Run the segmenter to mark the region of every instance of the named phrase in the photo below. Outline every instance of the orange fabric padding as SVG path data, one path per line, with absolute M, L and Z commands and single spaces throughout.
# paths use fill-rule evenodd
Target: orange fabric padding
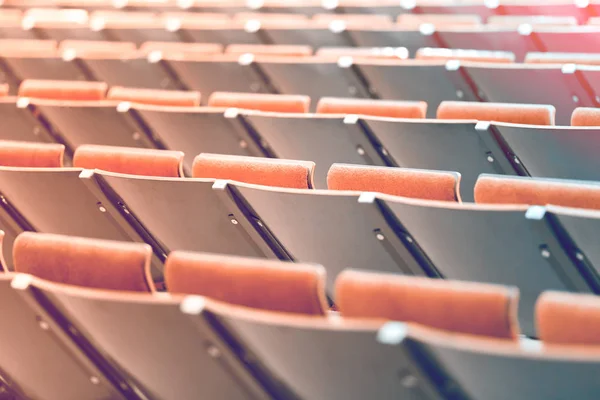
M 63 166 L 63 161 L 65 146 L 61 144 L 47 143 L 8 141 L 0 140 L 0 166 L 21 167 L 54 168 L 58 168 Z
M 154 289 L 149 270 L 152 251 L 149 245 L 140 243 L 129 243 L 42 233 L 26 232 L 19 235 L 14 243 L 13 256 L 15 272 L 25 273 L 54 282 L 99 289 L 142 292 L 148 292 Z
M 140 52 L 147 55 L 158 50 L 165 57 L 173 57 L 171 56 L 183 57 L 189 54 L 222 54 L 224 46 L 220 44 L 212 43 L 194 43 L 172 42 L 145 42 L 140 47 Z
M 6 83 L 2 84 L 0 84 L 0 97 L 3 97 L 8 96 L 9 92 L 9 85 Z
M 581 107 L 575 109 L 572 114 L 571 119 L 571 126 L 600 126 L 600 108 L 593 108 Z
M 63 55 L 67 52 L 73 52 L 76 57 L 103 57 L 120 56 L 126 54 L 132 54 L 137 51 L 137 47 L 135 43 L 131 42 L 92 41 L 80 40 L 63 40 L 59 46 L 59 50 Z
M 23 14 L 22 10 L 14 9 L 10 9 L 4 8 L 0 10 L 0 24 L 7 27 L 15 27 L 19 26 L 22 20 Z
M 100 11 L 95 11 L 90 14 L 90 24 L 92 27 L 97 24 L 109 28 L 123 28 L 146 27 L 159 26 L 160 21 L 156 13 L 143 11 L 126 11 L 104 10 L 98 10 Z
M 200 295 L 216 300 L 256 309 L 299 314 L 324 315 L 327 306 L 324 296 L 324 286 L 325 272 L 323 267 L 315 265 L 291 263 L 255 258 L 246 258 L 222 255 L 174 251 L 169 256 L 165 264 L 165 282 L 169 292 Z
M 451 60 L 469 61 L 478 62 L 507 63 L 512 63 L 515 61 L 515 57 L 514 53 L 501 51 L 491 51 L 469 50 L 458 49 L 436 48 L 422 48 L 416 51 L 415 59 L 438 60 L 446 61 Z
M 264 21 L 303 21 L 308 19 L 307 15 L 299 13 L 298 14 L 290 13 L 271 13 L 249 12 L 241 12 L 234 15 L 233 18 L 234 21 L 247 21 L 251 20 Z
M 3 248 L 3 243 L 5 235 L 5 231 L 0 230 L 0 272 L 7 272 L 8 270 L 7 264 L 5 260 L 4 254 L 2 250 L 4 247 Z
M 330 23 L 334 21 L 343 21 L 352 25 L 361 24 L 373 26 L 389 25 L 393 22 L 392 17 L 388 15 L 376 14 L 349 14 L 329 13 L 327 14 L 315 14 L 312 19 L 319 22 L 326 22 Z
M 194 160 L 192 170 L 193 178 L 224 179 L 253 184 L 286 188 L 309 189 L 313 187 L 314 162 L 264 158 L 228 155 L 208 154 L 204 153 L 197 156 Z
M 58 43 L 54 40 L 44 40 L 22 39 L 0 39 L 0 54 L 7 57 L 57 57 L 59 53 L 57 50 Z
M 347 114 L 366 115 L 396 118 L 426 118 L 427 103 L 422 101 L 396 101 L 363 99 L 339 98 L 325 97 L 320 99 L 317 105 L 317 113 L 324 114 Z
M 517 288 L 505 286 L 453 281 L 351 270 L 346 270 L 339 275 L 336 282 L 335 300 L 343 317 L 354 318 L 368 318 L 399 321 L 420 324 L 435 328 L 459 333 L 509 339 L 515 339 L 519 333 L 517 310 L 519 293 Z
M 165 90 L 151 89 L 129 88 L 117 86 L 111 88 L 107 95 L 107 99 L 132 102 L 137 103 L 168 106 L 195 107 L 200 105 L 201 93 L 196 91 L 185 91 Z
M 337 58 L 345 56 L 360 60 L 365 58 L 370 59 L 374 58 L 377 59 L 409 59 L 409 50 L 404 47 L 321 47 L 316 52 L 316 56 L 327 57 L 333 57 Z
M 182 170 L 183 152 L 175 151 L 135 148 L 95 145 L 81 145 L 76 150 L 73 159 L 73 166 L 78 168 L 91 169 L 98 169 L 112 172 L 137 175 L 150 176 L 173 177 L 183 176 Z
M 482 22 L 480 15 L 470 14 L 455 14 L 451 15 L 443 14 L 412 14 L 408 13 L 406 14 L 400 14 L 397 19 L 397 23 L 402 27 L 417 27 L 423 24 L 432 24 L 438 27 L 461 26 L 479 26 Z
M 86 27 L 89 20 L 89 16 L 87 11 L 82 9 L 69 9 L 47 8 L 31 8 L 26 10 L 23 16 L 22 25 L 27 28 L 38 27 L 55 27 L 59 26 L 66 27 Z
M 594 53 L 556 53 L 534 52 L 529 52 L 525 58 L 525 63 L 532 64 L 569 64 L 592 65 L 600 65 L 600 54 Z
M 548 105 L 526 104 L 502 103 L 472 102 L 452 101 L 443 101 L 438 108 L 437 113 L 437 119 L 461 119 L 487 121 L 505 122 L 519 124 L 544 125 L 554 125 L 556 111 L 554 106 Z
M 271 55 L 290 56 L 308 56 L 312 55 L 313 51 L 312 47 L 305 45 L 262 45 L 240 44 L 231 44 L 225 49 L 225 53 L 238 55 L 247 54 Z
M 538 299 L 536 305 L 536 325 L 538 337 L 546 344 L 600 345 L 600 337 L 600 298 L 596 295 L 549 291 L 543 293 Z
M 20 84 L 18 95 L 24 97 L 60 100 L 71 100 L 96 101 L 104 99 L 107 88 L 107 84 L 103 82 L 89 82 L 71 81 L 26 79 Z
M 310 105 L 310 97 L 301 95 L 260 94 L 248 93 L 214 92 L 210 96 L 208 100 L 208 105 L 212 107 L 229 108 L 235 108 L 264 111 L 269 112 L 296 113 L 308 113 Z
M 557 16 L 535 15 L 528 16 L 526 15 L 492 15 L 488 17 L 487 24 L 488 26 L 515 27 L 525 24 L 536 26 L 552 25 L 557 26 L 570 26 L 579 25 L 575 16 Z
M 453 172 L 449 172 L 403 168 L 369 166 L 345 164 L 332 164 L 327 176 L 328 188 L 332 190 L 342 190 L 368 192 L 375 192 L 405 197 L 431 200 L 448 201 L 460 201 L 459 188 L 460 174 Z
M 600 186 L 591 183 L 587 184 L 579 181 L 544 179 L 487 175 L 481 175 L 477 181 L 474 194 L 476 203 L 497 204 L 546 205 L 555 205 L 569 207 L 591 209 L 600 209 Z

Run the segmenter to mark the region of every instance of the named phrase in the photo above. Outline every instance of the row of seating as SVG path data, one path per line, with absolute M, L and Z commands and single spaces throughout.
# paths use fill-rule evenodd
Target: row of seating
M 553 64 L 516 64 L 461 61 L 444 55 L 422 60 L 402 60 L 379 57 L 324 55 L 292 55 L 214 54 L 214 46 L 201 47 L 200 54 L 196 44 L 185 57 L 186 50 L 178 45 L 172 50 L 159 50 L 170 46 L 153 45 L 147 57 L 134 50 L 132 43 L 90 45 L 73 42 L 63 52 L 56 50 L 53 43 L 37 42 L 40 47 L 32 48 L 34 54 L 20 50 L 26 43 L 10 43 L 2 59 L 6 81 L 16 88 L 23 79 L 76 79 L 104 81 L 113 86 L 198 90 L 206 96 L 217 91 L 250 92 L 262 92 L 309 95 L 316 106 L 318 98 L 327 96 L 334 97 L 377 98 L 389 100 L 418 100 L 428 102 L 430 118 L 441 102 L 447 100 L 504 102 L 511 103 L 554 104 L 557 110 L 556 123 L 567 126 L 572 112 L 576 107 L 596 107 L 600 91 L 600 70 L 597 65 Z M 462 55 L 473 60 L 473 55 Z
M 230 22 L 245 22 L 252 21 L 280 23 L 287 21 L 295 23 L 301 22 L 334 23 L 357 27 L 366 27 L 375 22 L 382 27 L 390 27 L 396 24 L 403 27 L 418 27 L 423 24 L 431 24 L 437 27 L 466 27 L 483 25 L 508 27 L 518 27 L 522 25 L 541 26 L 545 25 L 558 26 L 574 26 L 580 24 L 575 16 L 515 15 L 495 15 L 484 18 L 476 14 L 435 14 L 421 13 L 401 14 L 394 18 L 390 15 L 358 13 L 354 14 L 342 13 L 320 13 L 309 16 L 305 14 L 287 13 L 242 12 L 231 15 L 225 13 L 187 12 L 168 12 L 156 13 L 145 11 L 132 11 L 126 12 L 101 10 L 89 12 L 81 9 L 32 8 L 24 11 L 16 10 L 0 10 L 4 19 L 15 22 L 20 18 L 21 26 L 28 28 L 65 24 L 83 26 L 88 25 L 93 29 L 99 26 L 103 28 L 120 27 L 126 21 L 143 28 L 162 26 L 173 26 L 173 20 L 184 21 L 186 26 L 193 21 L 198 25 L 202 22 L 207 25 Z M 586 21 L 586 25 L 600 25 L 600 17 L 591 17 Z
M 292 12 L 299 14 L 310 14 L 326 12 L 334 13 L 370 13 L 394 15 L 405 13 L 435 13 L 448 14 L 475 13 L 485 17 L 498 14 L 519 15 L 573 15 L 583 22 L 590 14 L 597 15 L 598 5 L 595 0 L 578 1 L 568 0 L 554 0 L 549 3 L 544 3 L 528 0 L 473 0 L 467 1 L 441 0 L 411 0 L 407 1 L 387 0 L 370 1 L 368 6 L 355 0 L 322 0 L 300 1 L 258 0 L 217 1 L 213 0 L 167 0 L 157 1 L 129 0 L 96 0 L 92 1 L 62 0 L 5 0 L 2 4 L 6 7 L 76 7 L 90 9 L 124 8 L 137 9 L 190 9 L 232 12 L 249 9 L 275 13 Z
M 196 176 L 213 179 L 190 179 L 129 175 L 117 172 L 172 176 L 181 164 L 181 153 L 82 147 L 75 160 L 86 168 L 98 167 L 109 171 L 74 168 L 46 168 L 0 167 L 0 184 L 2 191 L 2 229 L 6 232 L 5 245 L 9 250 L 15 237 L 23 230 L 29 230 L 124 241 L 147 242 L 153 249 L 153 278 L 162 282 L 162 264 L 172 250 L 185 250 L 320 263 L 328 266 L 327 290 L 332 296 L 334 280 L 342 270 L 349 267 L 407 274 L 514 285 L 520 288 L 523 296 L 521 319 L 524 332 L 533 336 L 533 305 L 540 292 L 551 288 L 570 291 L 598 292 L 599 285 L 595 266 L 600 265 L 594 233 L 600 229 L 597 212 L 588 209 L 598 208 L 598 189 L 591 184 L 483 176 L 476 189 L 476 200 L 482 204 L 452 205 L 458 199 L 458 173 L 449 173 L 339 165 L 332 168 L 329 178 L 333 192 L 309 190 L 312 164 L 298 162 L 202 155 L 195 168 Z M 61 146 L 25 145 L 20 148 L 14 144 L 5 151 L 22 157 L 19 165 L 54 162 L 60 158 Z M 544 207 L 547 203 L 583 209 Z M 412 196 L 416 199 L 378 194 L 374 192 Z M 237 183 L 217 179 L 235 179 Z M 509 204 L 500 207 L 493 203 Z
M 14 256 L 17 271 L 30 273 L 0 276 L 0 298 L 5 306 L 5 326 L 0 332 L 3 343 L 10 343 L 0 354 L 3 381 L 18 394 L 27 398 L 169 398 L 196 399 L 198 392 L 233 399 L 288 397 L 361 399 L 374 393 L 383 400 L 401 395 L 436 398 L 458 395 L 497 399 L 526 392 L 534 396 L 578 394 L 578 398 L 592 399 L 596 382 L 593 365 L 600 302 L 596 297 L 550 292 L 544 293 L 537 302 L 537 324 L 542 342 L 518 339 L 517 307 L 519 292 L 516 288 L 345 270 L 336 280 L 337 313 L 329 313 L 322 290 L 325 272 L 321 266 L 198 253 L 171 252 L 165 266 L 169 295 L 135 294 L 154 290 L 147 273 L 151 252 L 149 246 L 46 234 L 24 233 L 15 241 Z M 512 389 L 504 387 L 503 381 L 525 374 Z M 551 379 L 558 369 L 571 379 Z
M 460 172 L 463 181 L 461 196 L 466 201 L 473 201 L 472 188 L 481 173 L 587 180 L 600 180 L 600 166 L 596 156 L 599 144 L 596 133 L 600 114 L 596 109 L 577 109 L 573 114 L 573 127 L 553 127 L 554 111 L 551 106 L 529 106 L 509 104 L 445 102 L 438 109 L 438 120 L 426 120 L 426 103 L 324 98 L 317 103 L 317 114 L 307 114 L 310 99 L 300 96 L 217 93 L 209 97 L 209 107 L 197 107 L 200 93 L 113 88 L 106 95 L 106 85 L 99 83 L 83 83 L 26 81 L 21 87 L 20 98 L 1 97 L 0 112 L 6 127 L 0 139 L 61 143 L 66 145 L 68 166 L 74 150 L 84 144 L 166 149 L 184 152 L 184 172 L 190 176 L 196 154 L 213 153 L 315 161 L 315 187 L 327 188 L 327 170 L 335 163 L 393 166 Z M 566 161 L 562 163 L 552 162 L 558 158 Z
M 90 15 L 83 10 L 54 10 L 34 9 L 23 15 L 14 10 L 0 10 L 1 29 L 0 37 L 6 39 L 101 40 L 134 42 L 139 45 L 148 41 L 235 44 L 262 44 L 309 45 L 316 48 L 328 46 L 335 47 L 361 46 L 366 47 L 406 47 L 412 55 L 420 47 L 441 47 L 445 48 L 508 51 L 514 52 L 518 60 L 523 60 L 525 53 L 539 51 L 566 52 L 589 52 L 596 48 L 600 28 L 596 23 L 584 26 L 560 25 L 548 25 L 556 19 L 541 19 L 532 16 L 529 23 L 522 19 L 516 23 L 476 25 L 463 24 L 465 17 L 430 15 L 404 17 L 405 23 L 386 23 L 381 21 L 381 16 L 336 15 L 335 20 L 327 16 L 311 19 L 299 18 L 295 15 L 243 14 L 238 18 L 230 19 L 225 15 L 220 16 L 213 13 L 175 13 L 155 14 L 143 12 L 115 12 L 103 11 Z

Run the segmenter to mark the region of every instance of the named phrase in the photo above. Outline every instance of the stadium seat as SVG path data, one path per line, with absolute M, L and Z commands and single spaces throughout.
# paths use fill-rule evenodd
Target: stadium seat
M 346 270 L 339 275 L 336 282 L 336 301 L 341 314 L 346 318 L 372 318 L 418 324 L 452 332 L 504 339 L 515 339 L 520 333 L 517 317 L 519 290 L 513 287 L 489 285 L 461 282 L 455 282 L 419 277 L 410 277 L 352 270 Z
M 540 64 L 561 64 L 596 65 L 600 65 L 600 55 L 596 53 L 564 53 L 542 52 L 534 52 L 526 54 L 525 63 Z
M 89 24 L 89 29 L 92 31 L 100 32 L 109 40 L 120 42 L 132 42 L 139 46 L 142 43 L 148 41 L 183 41 L 177 32 L 170 31 L 166 29 L 161 17 L 150 11 L 128 11 L 124 12 L 119 10 L 99 10 L 90 13 Z
M 93 398 L 142 398 L 150 395 L 163 398 L 193 399 L 199 392 L 211 397 L 270 399 L 269 395 L 227 342 L 222 337 L 222 331 L 209 322 L 211 317 L 201 301 L 188 301 L 184 306 L 179 296 L 165 296 L 130 293 L 97 292 L 51 284 L 40 280 L 32 280 L 31 289 L 41 293 L 50 300 L 53 307 L 62 309 L 71 329 L 80 334 L 75 338 L 80 342 L 93 342 L 105 358 L 104 368 L 117 372 L 112 377 L 121 393 L 98 394 Z M 72 374 L 69 388 L 73 388 L 77 374 L 67 370 Z M 228 369 L 222 369 L 222 362 L 227 362 Z M 162 361 L 155 365 L 157 357 Z M 86 381 L 89 385 L 89 376 L 85 376 Z M 54 370 L 63 372 L 63 368 Z M 62 387 L 62 396 L 66 395 Z
M 367 24 L 374 24 L 369 20 L 367 15 L 365 20 L 336 18 L 330 21 L 322 19 L 312 19 L 301 21 L 292 21 L 286 20 L 278 21 L 274 20 L 264 21 L 248 21 L 246 27 L 251 31 L 257 30 L 262 36 L 266 42 L 281 45 L 308 45 L 314 48 L 329 47 L 345 47 L 354 45 L 351 37 L 348 33 L 348 29 L 354 28 L 359 29 Z
M 316 50 L 315 55 L 322 56 L 335 57 L 339 60 L 341 56 L 352 57 L 353 59 L 368 58 L 400 59 L 405 59 L 409 58 L 409 51 L 404 47 L 398 47 L 323 47 Z
M 415 56 L 416 59 L 439 60 L 447 61 L 452 60 L 465 61 L 482 62 L 505 63 L 511 63 L 515 61 L 515 56 L 512 52 L 498 51 L 468 50 L 436 48 L 423 48 L 418 50 Z
M 2 140 L 0 143 L 0 163 L 3 167 L 16 168 L 14 167 L 35 168 L 58 168 L 63 166 L 64 153 L 65 149 L 63 145 L 57 144 L 8 141 Z M 6 200 L 6 194 L 5 189 L 2 189 L 2 197 L 5 207 L 0 208 L 0 227 L 3 231 L 2 236 L 2 249 L 0 256 L 4 270 L 13 270 L 12 252 L 14 239 L 27 227 L 27 222 L 19 219 L 18 214 L 13 211 L 10 207 L 10 203 Z
M 230 44 L 225 49 L 225 53 L 240 56 L 245 54 L 260 55 L 297 56 L 309 56 L 313 54 L 313 50 L 310 46 L 302 45 L 259 45 L 237 44 Z
M 461 177 L 460 195 L 463 201 L 473 201 L 473 188 L 480 173 L 490 173 L 514 175 L 516 171 L 507 158 L 502 148 L 495 138 L 495 131 L 485 124 L 479 124 L 473 120 L 387 120 L 364 118 L 358 122 L 371 136 L 375 142 L 380 144 L 380 151 L 385 158 L 387 164 L 392 166 L 434 170 L 457 171 Z
M 224 189 L 232 196 L 247 205 L 250 219 L 261 221 L 253 225 L 256 231 L 267 237 L 274 238 L 284 252 L 285 258 L 300 262 L 309 262 L 324 265 L 327 269 L 327 279 L 326 288 L 329 295 L 333 294 L 334 281 L 339 273 L 346 268 L 368 269 L 394 273 L 423 274 L 422 268 L 402 246 L 402 238 L 398 237 L 375 204 L 362 204 L 360 192 L 330 191 L 314 191 L 268 188 L 238 183 L 228 183 Z
M 263 94 L 241 93 L 215 92 L 209 97 L 208 104 L 211 107 L 224 108 L 233 108 L 247 110 L 253 110 L 269 112 L 290 113 L 307 113 L 309 109 L 311 101 L 307 96 L 301 95 L 281 95 Z
M 423 33 L 418 27 L 397 25 L 395 26 L 376 26 L 376 29 L 370 28 L 361 29 L 361 28 L 348 29 L 346 33 L 357 47 L 397 47 L 401 46 L 407 49 L 410 56 L 414 56 L 417 50 L 421 48 L 432 47 L 443 47 L 443 44 L 438 41 L 436 36 L 431 34 L 431 29 L 435 30 L 432 24 L 422 24 Z
M 563 52 L 584 53 L 596 48 L 598 44 L 598 34 L 600 30 L 598 26 L 589 25 L 591 26 L 568 26 L 536 27 L 534 34 L 541 45 L 540 51 L 557 52 Z
M 471 14 L 421 14 L 405 13 L 399 15 L 397 19 L 398 24 L 403 27 L 409 27 L 418 28 L 423 24 L 432 24 L 436 29 L 441 28 L 461 26 L 476 26 L 481 25 L 482 19 L 479 15 Z
M 426 117 L 427 103 L 414 101 L 387 101 L 381 100 L 359 99 L 341 98 L 323 97 L 318 102 L 316 112 L 322 114 L 336 114 L 343 115 L 347 114 L 360 115 L 365 115 L 392 118 L 413 118 L 422 119 Z
M 266 186 L 270 186 L 286 188 L 309 189 L 313 188 L 314 162 L 298 161 L 237 156 L 209 154 L 204 153 L 195 157 L 193 167 L 193 178 L 223 179 Z
M 442 61 L 418 60 L 391 60 L 370 58 L 354 60 L 353 64 L 349 66 L 358 71 L 365 81 L 371 95 L 379 99 L 394 100 L 425 101 L 428 105 L 427 117 L 431 118 L 435 117 L 435 112 L 440 103 L 447 100 L 476 101 L 477 97 L 472 88 L 465 80 L 461 67 L 457 68 L 451 63 L 446 63 Z
M 481 175 L 475 187 L 475 199 L 476 203 L 495 204 L 502 204 L 553 205 L 589 209 L 600 209 L 600 187 L 596 182 L 574 181 L 545 178 L 511 177 L 488 175 Z
M 114 379 L 113 372 L 90 354 L 89 349 L 76 345 L 67 327 L 54 319 L 58 314 L 55 308 L 48 308 L 37 304 L 38 296 L 29 285 L 31 276 L 4 274 L 0 278 L 0 298 L 5 307 L 3 315 L 7 325 L 0 334 L 1 340 L 0 366 L 2 370 L 3 381 L 15 395 L 25 398 L 62 398 L 66 399 L 85 398 L 105 398 L 124 399 L 128 398 L 127 394 Z M 124 381 L 124 388 L 130 388 Z
M 323 267 L 316 265 L 292 264 L 279 261 L 236 257 L 213 254 L 184 252 L 177 251 L 170 254 L 165 264 L 165 283 L 170 293 L 191 294 L 207 297 L 214 300 L 255 309 L 289 314 L 323 316 L 328 308 L 324 293 L 324 283 L 325 271 Z
M 3 63 L 2 68 L 6 76 L 6 80 L 13 89 L 17 89 L 20 83 L 26 79 L 82 80 L 86 80 L 86 76 L 80 68 L 72 63 L 62 60 L 55 41 L 47 40 L 25 40 L 3 39 L 0 42 L 0 51 Z
M 431 47 L 442 47 L 456 49 L 466 49 L 490 51 L 509 51 L 515 55 L 516 61 L 521 62 L 527 53 L 542 50 L 530 35 L 522 34 L 517 28 L 506 26 L 492 26 L 484 25 L 482 26 L 443 28 L 436 32 L 439 38 L 440 45 Z M 531 29 L 526 27 L 524 32 Z
M 371 203 L 386 207 L 395 218 L 399 228 L 397 234 L 405 238 L 408 247 L 414 252 L 420 252 L 424 258 L 419 259 L 420 266 L 448 279 L 500 284 L 518 287 L 521 293 L 519 319 L 523 332 L 532 337 L 535 333 L 533 322 L 533 306 L 539 293 L 549 289 L 590 292 L 596 288 L 579 271 L 580 263 L 571 259 L 547 221 L 548 215 L 529 213 L 527 206 L 505 206 L 457 205 L 404 199 L 376 197 Z M 469 249 L 469 251 L 458 251 L 454 249 Z
M 598 355 L 592 347 L 580 352 L 573 346 L 556 351 L 534 341 L 524 341 L 516 345 L 504 341 L 466 337 L 458 337 L 455 335 L 391 322 L 380 328 L 377 336 L 380 341 L 387 344 L 392 348 L 412 348 L 417 347 L 423 351 L 419 356 L 434 355 L 438 368 L 453 371 L 452 377 L 444 381 L 447 388 L 450 383 L 450 390 L 443 392 L 448 396 L 466 393 L 471 397 L 501 400 L 509 393 L 516 396 L 525 393 L 537 398 L 566 397 L 575 395 L 579 398 L 592 400 L 590 393 L 595 391 L 594 378 Z M 557 374 L 561 376 L 571 376 L 573 379 L 556 379 Z
M 508 158 L 515 168 L 519 175 L 550 178 L 585 180 L 600 180 L 599 167 L 595 150 L 600 144 L 596 128 L 590 127 L 543 126 L 501 123 L 494 123 L 489 127 L 496 132 L 499 139 L 502 143 Z M 578 123 L 585 124 L 586 109 L 577 109 L 572 118 L 574 125 Z
M 0 143 L 0 165 L 7 167 L 53 168 L 63 167 L 64 150 L 64 146 L 60 144 L 41 144 L 26 142 L 10 141 L 2 140 Z
M 177 177 L 183 176 L 183 168 L 182 163 L 184 155 L 183 152 L 175 151 L 142 149 L 136 148 L 125 148 L 112 146 L 90 145 L 82 145 L 76 149 L 73 159 L 73 166 L 77 168 L 88 169 L 97 169 L 114 172 L 128 174 L 148 176 Z
M 437 111 L 437 118 L 451 120 L 468 120 L 489 121 L 506 122 L 520 124 L 543 125 L 554 125 L 555 115 L 556 109 L 550 105 L 524 104 L 498 103 L 464 102 L 450 101 L 441 103 Z
M 577 74 L 571 73 L 569 69 L 559 65 L 545 64 L 501 64 L 481 63 L 464 65 L 465 72 L 470 76 L 480 92 L 482 98 L 490 102 L 513 103 L 550 104 L 556 108 L 556 125 L 568 125 L 573 109 L 582 106 L 590 106 L 594 102 L 589 92 L 582 83 Z M 549 81 L 553 81 L 553 85 L 547 85 Z
M 22 29 L 23 10 L 3 7 L 0 11 L 0 37 L 3 39 L 37 39 L 36 35 L 30 30 L 26 30 Z
M 155 63 L 150 63 L 142 53 L 137 51 L 135 43 L 131 42 L 79 41 L 70 40 L 60 42 L 59 49 L 64 59 L 76 60 L 84 65 L 91 77 L 90 79 L 105 82 L 111 86 L 125 86 L 158 89 L 181 89 L 182 87 L 174 77 L 159 64 Z
M 264 74 L 276 92 L 284 94 L 300 94 L 310 96 L 314 111 L 317 104 L 318 99 L 322 97 L 370 98 L 370 94 L 353 70 L 342 61 L 325 56 L 301 57 L 271 56 L 263 56 L 257 55 L 253 61 Z
M 195 48 L 180 46 L 177 53 L 168 47 L 161 50 L 154 44 L 154 50 L 148 52 L 148 58 L 151 63 L 160 63 L 164 64 L 173 71 L 183 86 L 201 92 L 207 100 L 210 94 L 221 91 L 234 92 L 273 93 L 273 88 L 265 80 L 263 75 L 256 68 L 253 55 L 217 54 L 211 49 L 199 51 Z
M 460 174 L 448 172 L 387 167 L 380 167 L 344 164 L 333 164 L 327 174 L 328 189 L 364 192 L 374 192 L 405 197 L 443 201 L 460 201 L 459 185 L 460 181 Z
M 131 110 L 143 122 L 154 142 L 159 143 L 158 147 L 185 152 L 183 165 L 186 174 L 191 175 L 194 157 L 201 153 L 211 153 L 250 156 L 263 156 L 264 152 L 256 142 L 252 133 L 246 129 L 240 116 L 240 112 L 222 107 L 159 106 L 139 103 L 131 103 Z M 189 104 L 189 96 L 181 91 L 182 96 L 176 95 L 180 92 L 166 92 L 162 98 L 172 103 Z M 144 100 L 146 96 L 133 89 L 125 88 L 118 93 L 113 91 L 115 96 Z
M 196 107 L 200 106 L 201 93 L 194 91 L 157 90 L 151 89 L 122 87 L 118 86 L 111 87 L 106 96 L 109 99 L 141 104 L 147 104 L 159 106 L 188 107 Z
M 528 25 L 532 27 L 543 26 L 573 26 L 578 25 L 577 17 L 571 16 L 558 16 L 536 15 L 497 15 L 491 16 L 487 19 L 487 26 L 501 26 L 517 28 L 524 25 Z
M 290 113 L 293 109 L 284 114 L 275 115 L 260 113 L 243 113 L 240 117 L 252 132 L 256 133 L 258 142 L 268 156 L 289 159 L 309 160 L 315 162 L 315 187 L 319 189 L 327 189 L 327 170 L 334 163 L 385 165 L 383 160 L 355 118 L 351 117 L 346 118 L 345 113 L 351 111 L 361 114 L 393 114 L 406 113 L 412 116 L 415 111 L 422 112 L 423 103 L 387 102 L 380 102 L 376 100 L 341 100 L 329 98 L 320 100 L 317 106 L 317 111 L 327 111 L 327 105 L 334 106 L 341 114 L 326 114 L 306 115 Z
M 571 126 L 590 127 L 595 127 L 600 126 L 600 111 L 596 108 L 578 108 L 574 110 L 571 119 Z
M 17 102 L 17 107 L 31 107 L 50 127 L 52 134 L 66 144 L 68 151 L 72 152 L 76 148 L 84 144 L 96 144 L 129 147 L 139 147 L 152 148 L 156 146 L 146 134 L 143 126 L 130 115 L 128 103 L 119 106 L 120 101 L 106 100 L 107 85 L 101 82 L 45 81 L 35 80 L 25 80 L 19 88 L 20 98 Z
M 600 292 L 600 282 L 595 271 L 600 262 L 600 253 L 594 241 L 596 234 L 600 229 L 600 213 L 592 210 L 598 209 L 597 192 L 596 182 L 574 181 L 553 179 L 513 178 L 482 175 L 475 188 L 475 198 L 477 202 L 493 204 L 527 204 L 538 205 L 531 214 L 533 218 L 545 218 L 552 223 L 550 227 L 560 239 L 563 247 L 569 254 L 574 263 L 579 264 L 579 271 L 596 294 Z
M 111 241 L 41 233 L 24 232 L 14 241 L 13 254 L 15 272 L 29 274 L 49 281 L 82 287 L 110 290 L 138 292 L 150 292 L 155 290 L 150 274 L 150 265 L 152 250 L 147 244 L 135 243 L 124 243 Z
M 32 8 L 25 10 L 21 22 L 22 31 L 30 32 L 37 38 L 46 38 L 56 40 L 72 39 L 87 40 L 105 40 L 102 33 L 94 31 L 89 28 L 89 12 L 80 8 L 57 8 L 53 5 L 48 5 L 47 8 Z
M 598 296 L 556 292 L 548 292 L 542 293 L 536 305 L 536 319 L 539 336 L 543 341 L 545 345 L 567 345 L 580 346 L 584 349 L 598 345 L 598 312 L 600 305 Z

